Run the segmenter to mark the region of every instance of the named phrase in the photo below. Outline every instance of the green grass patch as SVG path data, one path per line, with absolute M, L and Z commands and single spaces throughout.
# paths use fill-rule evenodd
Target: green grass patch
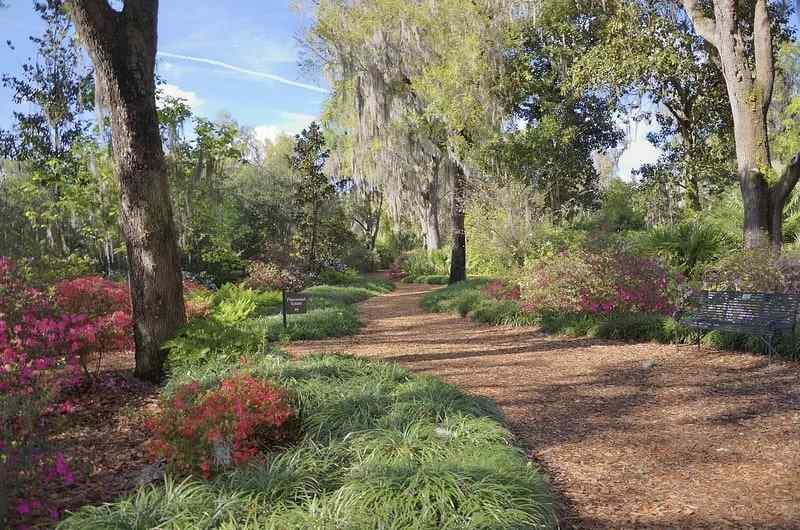
M 404 277 L 401 281 L 403 283 L 416 283 L 436 285 L 447 285 L 449 281 L 449 275 L 423 275 L 415 276 L 409 275 Z
M 204 377 L 207 382 L 238 368 L 285 386 L 302 420 L 304 434 L 299 441 L 261 461 L 217 476 L 211 481 L 167 479 L 163 484 L 144 487 L 116 503 L 84 508 L 64 520 L 58 529 L 148 529 L 152 528 L 287 529 L 519 529 L 554 528 L 556 524 L 548 484 L 536 468 L 512 442 L 512 436 L 500 422 L 499 412 L 492 402 L 469 395 L 432 377 L 418 377 L 395 365 L 342 356 L 318 356 L 295 361 L 268 354 L 242 369 L 229 364 L 210 367 Z M 174 373 L 170 386 L 182 383 L 192 374 Z
M 165 344 L 168 351 L 167 367 L 169 371 L 185 370 L 193 366 L 200 366 L 213 362 L 227 362 L 267 351 L 270 343 L 298 340 L 310 340 L 356 334 L 361 325 L 355 304 L 371 297 L 391 291 L 394 285 L 389 282 L 358 277 L 354 278 L 350 273 L 337 273 L 342 275 L 341 282 L 346 281 L 354 285 L 320 285 L 308 288 L 303 292 L 310 297 L 307 314 L 288 315 L 286 329 L 281 315 L 282 295 L 279 291 L 262 292 L 228 283 L 216 292 L 196 295 L 206 297 L 211 303 L 211 315 L 207 318 L 195 320 L 186 325 L 178 336 Z

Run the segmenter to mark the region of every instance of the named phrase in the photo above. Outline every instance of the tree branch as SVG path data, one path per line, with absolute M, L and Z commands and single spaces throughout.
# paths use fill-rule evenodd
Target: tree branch
M 774 81 L 774 59 L 772 45 L 771 29 L 766 0 L 757 0 L 754 13 L 753 33 L 756 77 L 755 81 L 762 92 L 762 107 L 766 113 L 771 101 Z
M 702 8 L 698 4 L 697 0 L 682 0 L 682 4 L 693 25 L 696 32 L 705 40 L 714 46 L 718 47 L 717 27 L 715 21 L 704 14 Z
M 106 50 L 112 46 L 116 31 L 118 13 L 110 6 L 106 0 L 70 0 L 66 3 L 72 6 L 73 21 L 80 39 L 88 49 L 94 48 L 89 43 L 94 42 L 98 48 Z
M 783 204 L 800 179 L 800 151 L 792 159 L 789 164 L 785 169 L 781 177 L 772 189 L 773 201 L 777 204 Z

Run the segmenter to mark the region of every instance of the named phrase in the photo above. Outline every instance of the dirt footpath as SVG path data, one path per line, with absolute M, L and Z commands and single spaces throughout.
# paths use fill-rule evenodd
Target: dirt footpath
M 674 347 L 652 344 L 625 345 L 601 340 L 548 337 L 531 328 L 481 325 L 453 315 L 426 314 L 418 303 L 430 286 L 399 284 L 395 292 L 366 301 L 360 306 L 365 328 L 355 337 L 296 343 L 288 347 L 289 353 L 342 352 L 399 362 L 416 372 L 434 374 L 472 393 L 492 397 L 502 409 L 512 430 L 551 476 L 564 503 L 562 528 L 622 529 L 711 528 L 800 529 L 800 363 L 768 363 L 764 357 L 696 349 L 689 345 L 676 354 Z

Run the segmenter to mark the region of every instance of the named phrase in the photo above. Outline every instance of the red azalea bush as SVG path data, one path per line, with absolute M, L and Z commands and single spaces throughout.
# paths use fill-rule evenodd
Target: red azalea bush
M 498 280 L 492 280 L 485 285 L 481 290 L 482 294 L 487 297 L 499 300 L 510 300 L 519 301 L 521 298 L 521 291 L 520 286 L 516 284 L 512 286 L 507 285 L 505 282 Z
M 657 261 L 618 252 L 596 253 L 574 250 L 535 261 L 527 266 L 524 279 L 521 283 L 524 306 L 529 312 L 543 309 L 600 314 L 635 311 L 640 312 L 670 314 L 674 309 L 674 300 L 678 285 L 683 284 L 683 278 L 673 275 Z
M 207 478 L 215 471 L 250 460 L 261 450 L 287 437 L 286 423 L 296 414 L 287 402 L 285 391 L 243 373 L 223 380 L 219 386 L 210 390 L 203 390 L 197 381 L 179 387 L 172 397 L 166 399 L 162 404 L 160 413 L 149 421 L 148 425 L 154 436 L 149 448 L 154 456 L 166 459 L 170 466 L 182 473 L 198 473 Z
M 88 318 L 93 327 L 89 342 L 86 346 L 83 355 L 94 354 L 102 355 L 107 352 L 133 349 L 133 324 L 130 291 L 126 284 L 108 280 L 98 276 L 88 276 L 57 283 L 54 288 L 56 305 L 63 313 L 81 315 Z

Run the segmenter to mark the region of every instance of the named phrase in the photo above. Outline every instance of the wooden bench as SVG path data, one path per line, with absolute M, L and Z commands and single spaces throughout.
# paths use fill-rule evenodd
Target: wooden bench
M 747 334 L 760 338 L 766 346 L 770 359 L 775 352 L 773 341 L 775 336 L 783 332 L 794 330 L 800 301 L 800 295 L 794 294 L 723 291 L 704 291 L 692 298 L 693 306 L 684 312 L 686 316 L 677 320 L 681 325 L 693 329 L 708 331 L 716 330 Z

